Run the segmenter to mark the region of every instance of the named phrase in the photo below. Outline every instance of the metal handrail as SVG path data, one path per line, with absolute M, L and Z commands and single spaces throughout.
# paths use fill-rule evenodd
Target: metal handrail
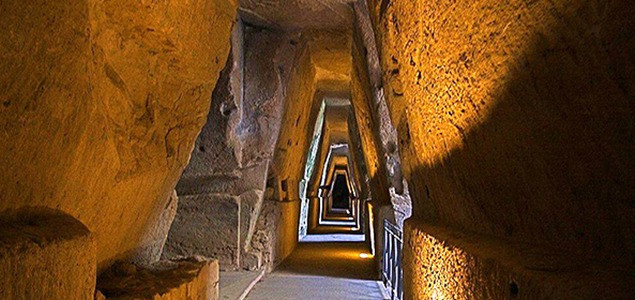
M 384 235 L 382 255 L 382 280 L 384 284 L 389 290 L 391 294 L 391 299 L 395 300 L 399 300 L 403 299 L 403 286 L 402 282 L 403 278 L 402 261 L 403 237 L 403 233 L 397 226 L 386 219 L 384 219 Z

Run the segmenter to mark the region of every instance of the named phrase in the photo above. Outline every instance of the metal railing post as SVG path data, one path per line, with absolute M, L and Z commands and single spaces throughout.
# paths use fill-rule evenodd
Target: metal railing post
M 403 235 L 401 231 L 396 225 L 385 219 L 384 220 L 384 237 L 382 255 L 383 260 L 382 265 L 382 281 L 386 287 L 391 293 L 391 299 L 400 300 L 403 298 L 403 291 L 402 284 L 403 278 L 402 263 Z

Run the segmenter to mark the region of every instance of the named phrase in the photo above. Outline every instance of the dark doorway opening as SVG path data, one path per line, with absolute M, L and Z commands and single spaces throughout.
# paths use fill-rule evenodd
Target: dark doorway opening
M 338 173 L 335 180 L 332 194 L 333 200 L 333 208 L 348 209 L 350 206 L 350 193 L 348 188 L 346 176 Z

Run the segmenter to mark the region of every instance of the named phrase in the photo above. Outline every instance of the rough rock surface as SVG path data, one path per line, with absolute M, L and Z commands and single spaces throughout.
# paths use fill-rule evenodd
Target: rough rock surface
M 94 240 L 85 226 L 71 216 L 46 210 L 36 212 L 32 211 L 14 214 L 11 218 L 0 220 L 0 299 L 92 299 L 96 280 L 96 254 Z
M 222 270 L 233 270 L 239 268 L 240 246 L 240 228 L 241 206 L 239 197 L 222 194 L 181 195 L 178 213 L 171 227 L 162 256 L 164 258 L 170 259 L 176 257 L 198 255 L 218 259 Z
M 176 215 L 179 199 L 176 191 L 174 191 L 170 196 L 167 204 L 160 216 L 156 226 L 150 228 L 143 236 L 144 241 L 140 244 L 148 246 L 141 247 L 131 259 L 135 264 L 146 265 L 156 262 L 161 258 L 161 255 L 168 236 L 169 230 Z
M 256 229 L 257 221 L 260 214 L 262 204 L 264 200 L 263 192 L 259 190 L 250 190 L 240 195 L 241 212 L 240 219 L 240 246 L 242 254 L 251 250 L 251 241 Z
M 297 35 L 255 28 L 238 24 L 232 35 L 232 50 L 213 93 L 213 102 L 206 124 L 198 138 L 190 162 L 177 186 L 178 193 L 187 203 L 179 208 L 175 224 L 170 232 L 164 257 L 179 255 L 199 255 L 218 257 L 222 270 L 232 270 L 240 267 L 253 268 L 260 265 L 261 254 L 251 249 L 251 241 L 262 203 L 268 169 L 281 124 L 286 85 L 293 61 Z
M 298 40 L 292 42 L 296 45 L 292 57 L 292 68 L 288 74 L 288 80 L 284 85 L 284 100 L 282 108 L 283 113 L 280 126 L 280 131 L 273 150 L 263 204 L 251 242 L 251 248 L 261 253 L 264 266 L 270 270 L 293 250 L 297 242 L 299 207 L 299 181 L 303 175 L 304 150 L 308 149 L 311 139 L 307 124 L 314 124 L 319 105 L 314 105 L 315 70 L 311 61 L 310 49 L 304 36 Z M 310 121 L 312 111 L 316 113 Z M 297 211 L 287 208 L 295 207 Z
M 385 92 L 392 119 L 396 123 L 402 160 L 413 203 L 413 221 L 458 232 L 477 237 L 495 237 L 505 250 L 516 245 L 533 244 L 538 252 L 586 260 L 592 257 L 605 271 L 617 266 L 633 267 L 635 248 L 632 196 L 635 192 L 633 181 L 634 160 L 632 100 L 634 77 L 633 58 L 628 49 L 633 49 L 631 5 L 628 1 L 481 1 L 473 3 L 449 1 L 373 1 L 368 2 L 380 47 Z M 458 258 L 445 255 L 444 247 L 418 247 L 423 241 L 406 231 L 405 253 L 413 256 L 404 269 L 406 298 L 431 298 L 437 293 L 453 293 L 453 285 L 432 284 L 424 274 L 439 264 L 456 262 Z M 509 287 L 491 281 L 480 288 L 498 290 L 491 295 L 509 294 Z M 479 269 L 478 265 L 464 265 L 465 270 L 493 276 L 498 271 Z M 575 283 L 559 281 L 562 289 L 571 292 L 568 297 L 585 297 L 572 290 Z M 545 272 L 556 274 L 567 266 L 548 265 Z M 498 264 L 509 267 L 510 262 L 498 257 L 488 257 Z M 464 248 L 466 255 L 483 259 L 483 254 Z M 470 276 L 469 284 L 486 282 Z M 544 276 L 541 280 L 554 283 L 553 277 Z M 420 251 L 431 251 L 429 259 Z M 438 236 L 439 243 L 445 243 L 444 236 Z
M 252 249 L 262 253 L 262 263 L 269 272 L 292 252 L 297 245 L 298 237 L 298 221 L 300 205 L 300 200 L 290 201 L 280 201 L 273 199 L 264 201 L 258 222 L 256 231 L 252 239 Z
M 472 299 L 627 299 L 632 297 L 632 286 L 635 282 L 630 268 L 623 266 L 606 266 L 600 261 L 582 260 L 576 255 L 563 255 L 557 251 L 538 247 L 534 244 L 515 244 L 511 249 L 504 240 L 462 233 L 441 228 L 428 226 L 415 222 L 406 221 L 405 238 L 408 242 L 404 250 L 403 266 L 408 270 L 408 276 L 404 276 L 405 294 L 414 299 L 441 298 Z
M 27 206 L 42 206 L 62 210 L 77 218 L 93 232 L 97 242 L 97 260 L 101 269 L 117 258 L 123 258 L 135 252 L 148 229 L 155 226 L 189 157 L 196 136 L 203 125 L 209 108 L 211 92 L 228 53 L 230 30 L 235 18 L 237 4 L 229 0 L 214 0 L 179 2 L 161 1 L 30 1 L 8 0 L 0 3 L 0 104 L 0 211 Z
M 400 227 L 403 223 L 403 220 L 411 216 L 411 202 L 407 185 L 402 175 L 397 132 L 394 127 L 386 101 L 382 84 L 382 77 L 379 55 L 366 1 L 360 0 L 354 3 L 355 19 L 355 26 L 356 48 L 357 52 L 353 52 L 361 66 L 365 64 L 367 68 L 361 68 L 360 73 L 365 69 L 368 76 L 369 101 L 371 114 L 375 120 L 373 131 L 380 142 L 386 168 L 386 172 L 389 177 L 391 201 L 398 216 L 397 221 Z
M 143 268 L 127 263 L 117 263 L 111 268 L 99 277 L 97 287 L 100 294 L 106 299 L 137 299 L 170 300 L 213 300 L 219 298 L 219 291 L 218 287 L 219 277 L 218 261 L 205 259 L 200 257 L 194 257 L 175 260 L 163 260 Z
M 390 199 L 388 181 L 388 175 L 386 169 L 386 163 L 379 134 L 380 127 L 379 122 L 382 121 L 378 117 L 373 105 L 374 101 L 371 89 L 366 58 L 366 52 L 358 34 L 354 34 L 354 40 L 351 53 L 353 57 L 353 62 L 351 86 L 351 99 L 361 141 L 362 150 L 370 182 L 372 197 L 372 201 L 378 205 L 383 205 L 391 203 Z
M 298 30 L 333 28 L 340 29 L 352 26 L 352 10 L 349 4 L 354 0 L 270 0 L 266 1 L 256 0 L 240 0 L 240 7 L 241 15 L 249 24 L 281 30 L 286 30 L 291 31 Z
M 287 34 L 259 28 L 247 27 L 245 34 L 245 56 L 244 93 L 245 103 L 241 120 L 237 130 L 241 140 L 244 144 L 243 163 L 246 166 L 263 163 L 272 159 L 274 149 L 282 123 L 282 118 L 287 86 L 295 54 L 297 50 L 298 34 Z
M 243 34 L 244 28 L 241 22 L 237 22 L 233 29 L 231 37 L 231 49 L 212 94 L 212 101 L 206 122 L 197 138 L 189 163 L 181 176 L 181 181 L 196 181 L 198 185 L 209 183 L 210 180 L 201 180 L 207 176 L 229 176 L 236 175 L 237 170 L 242 167 L 242 159 L 243 143 L 238 137 L 237 127 L 243 116 L 243 71 L 244 67 L 243 56 Z

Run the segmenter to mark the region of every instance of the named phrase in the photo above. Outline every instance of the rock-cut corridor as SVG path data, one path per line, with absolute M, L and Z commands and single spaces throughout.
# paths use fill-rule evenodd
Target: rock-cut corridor
M 634 98 L 635 82 L 633 4 L 625 0 L 475 0 L 471 1 L 353 0 L 104 0 L 100 1 L 4 0 L 0 2 L 0 299 L 234 299 L 635 299 L 635 187 Z

